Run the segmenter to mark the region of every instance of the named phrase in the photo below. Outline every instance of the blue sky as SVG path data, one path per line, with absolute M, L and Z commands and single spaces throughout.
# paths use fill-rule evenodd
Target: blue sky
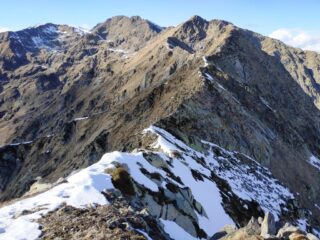
M 233 22 L 235 25 L 268 35 L 280 29 L 299 31 L 313 36 L 318 34 L 320 30 L 320 0 L 219 0 L 120 0 L 10 0 L 1 0 L 0 5 L 1 12 L 0 19 L 0 28 L 4 29 L 17 30 L 34 25 L 49 22 L 92 27 L 96 24 L 103 21 L 108 18 L 117 15 L 139 15 L 144 18 L 148 19 L 162 26 L 175 25 L 184 21 L 193 15 L 199 15 L 207 19 L 222 19 Z

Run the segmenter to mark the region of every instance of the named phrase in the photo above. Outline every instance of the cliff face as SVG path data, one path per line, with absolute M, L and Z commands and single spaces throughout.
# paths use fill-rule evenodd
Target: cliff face
M 117 162 L 113 167 L 124 166 L 130 177 L 134 190 L 127 204 L 140 209 L 146 208 L 150 215 L 169 229 L 167 221 L 173 221 L 194 237 L 211 237 L 223 224 L 234 223 L 238 226 L 244 226 L 252 216 L 262 216 L 268 211 L 273 213 L 278 221 L 288 221 L 296 225 L 307 220 L 304 230 L 316 232 L 319 228 L 320 162 L 320 59 L 319 54 L 292 48 L 280 42 L 237 27 L 228 22 L 216 20 L 208 21 L 196 16 L 175 27 L 163 28 L 139 17 L 130 18 L 118 16 L 98 25 L 88 32 L 62 25 L 49 24 L 20 31 L 0 34 L 0 145 L 0 201 L 7 201 L 28 194 L 34 195 L 38 185 L 42 190 L 61 185 L 61 179 L 73 172 L 98 162 L 105 153 L 115 151 L 128 152 L 126 156 L 106 155 Z M 138 180 L 141 174 L 151 184 L 145 185 Z M 130 165 L 130 159 L 135 159 L 141 155 L 136 163 L 139 168 Z M 102 186 L 122 188 L 114 182 Z M 204 196 L 211 191 L 212 200 L 206 201 Z M 216 209 L 211 209 L 208 204 L 215 202 Z M 153 124 L 152 131 L 145 130 Z

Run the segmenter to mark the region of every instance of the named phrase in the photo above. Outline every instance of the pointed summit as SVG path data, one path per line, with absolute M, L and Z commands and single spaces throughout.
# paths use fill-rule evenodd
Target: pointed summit
M 176 36 L 177 37 L 182 40 L 186 41 L 187 44 L 192 44 L 205 38 L 207 29 L 208 29 L 209 23 L 208 21 L 199 16 L 195 15 L 196 16 L 193 16 L 188 20 L 177 27 Z
M 192 27 L 200 29 L 202 29 L 208 25 L 209 23 L 208 21 L 201 17 L 197 15 L 195 15 L 193 16 L 183 24 L 183 26 L 188 27 Z
M 197 22 L 195 23 L 200 23 L 203 22 L 201 23 L 208 22 L 207 20 L 198 15 L 194 15 L 187 21 Z

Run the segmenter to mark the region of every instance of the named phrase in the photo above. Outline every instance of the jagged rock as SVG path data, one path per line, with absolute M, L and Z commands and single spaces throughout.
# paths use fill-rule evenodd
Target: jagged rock
M 233 225 L 225 225 L 221 230 L 213 235 L 210 239 L 211 240 L 218 240 L 223 238 L 223 237 L 236 231 L 238 229 Z
M 261 231 L 261 230 L 258 220 L 255 218 L 253 216 L 245 227 L 246 232 L 250 235 L 260 235 Z
M 54 185 L 55 184 L 47 183 L 42 183 L 38 181 L 34 183 L 30 186 L 30 187 L 29 191 L 24 194 L 24 196 L 31 196 L 36 194 L 39 193 L 43 192 L 53 187 Z
M 264 219 L 261 225 L 261 236 L 266 237 L 268 237 L 276 234 L 276 229 L 274 217 L 271 212 L 267 212 L 264 217 Z
M 219 239 L 224 240 L 237 240 L 241 239 L 252 240 L 263 240 L 264 238 L 262 236 L 258 235 L 251 235 L 244 230 L 246 229 L 240 229 L 227 235 Z
M 212 240 L 217 240 L 221 239 L 228 234 L 226 233 L 228 232 L 222 231 L 216 233 L 209 239 Z
M 112 205 L 98 206 L 95 208 L 79 209 L 68 206 L 63 206 L 38 220 L 42 225 L 42 238 L 45 239 L 122 239 L 133 239 L 138 240 L 147 238 L 141 233 L 141 231 L 148 232 L 151 237 L 155 239 L 159 238 L 167 240 L 170 238 L 158 227 L 161 224 L 154 219 L 149 216 L 151 215 L 141 216 L 135 212 L 129 211 L 127 203 L 123 200 L 117 200 L 113 203 L 118 207 L 113 207 Z M 140 231 L 136 231 L 138 228 Z
M 297 232 L 293 233 L 290 234 L 288 239 L 291 240 L 309 240 L 308 237 L 303 234 L 299 233 L 295 233 Z
M 231 231 L 224 231 L 223 229 L 215 234 L 209 240 L 230 240 L 249 239 L 253 239 L 284 240 L 318 240 L 317 237 L 310 233 L 306 233 L 297 227 L 291 225 L 287 223 L 279 230 L 277 236 L 273 236 L 269 234 L 266 234 L 263 236 L 260 235 L 260 227 L 258 221 L 253 217 L 246 226 L 242 228 L 238 229 L 233 228 Z
M 147 208 L 142 209 L 139 213 L 140 214 L 143 216 L 147 216 L 150 215 L 150 214 Z
M 294 226 L 290 225 L 292 224 L 286 223 L 283 227 L 278 230 L 278 232 L 276 236 L 279 238 L 288 238 L 291 234 L 296 232 L 300 232 L 298 227 Z
M 193 222 L 196 221 L 197 217 L 191 201 L 189 199 L 192 195 L 189 190 L 185 190 L 190 194 L 181 194 L 181 192 L 173 193 L 166 190 L 161 193 L 157 194 L 148 193 L 144 193 L 143 198 L 138 201 L 142 201 L 147 210 L 151 215 L 159 218 L 171 220 L 176 222 L 180 226 L 193 236 L 197 236 L 197 232 Z M 167 204 L 158 200 L 163 199 L 163 201 L 167 201 Z M 174 202 L 176 204 L 170 204 L 170 202 Z M 188 198 L 184 198 L 187 196 Z
M 306 237 L 310 240 L 319 240 L 319 238 L 318 238 L 314 235 L 310 233 L 307 233 Z

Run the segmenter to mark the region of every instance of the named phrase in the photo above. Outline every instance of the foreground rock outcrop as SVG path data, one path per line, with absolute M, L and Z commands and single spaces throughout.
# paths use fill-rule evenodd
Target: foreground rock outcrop
M 237 230 L 235 227 L 230 226 L 226 226 L 219 232 L 214 235 L 210 240 L 234 240 L 245 239 L 258 240 L 267 239 L 282 240 L 286 239 L 291 240 L 317 240 L 318 238 L 314 235 L 310 233 L 307 233 L 295 226 L 293 226 L 287 223 L 283 226 L 276 232 L 276 227 L 273 215 L 268 212 L 262 220 L 262 218 L 258 219 L 252 218 L 246 226 Z M 261 220 L 261 222 L 258 221 Z
M 46 216 L 39 220 L 42 232 L 41 237 L 43 239 L 126 239 L 143 240 L 152 237 L 152 239 L 169 239 L 169 237 L 166 233 L 162 231 L 158 221 L 143 210 L 133 209 L 125 200 L 115 196 L 113 192 L 109 192 L 105 195 L 111 203 L 110 205 L 91 207 L 84 209 L 80 209 L 69 206 L 62 206 L 58 209 L 46 215 Z
M 317 229 L 299 214 L 295 197 L 291 192 L 272 176 L 271 172 L 247 156 L 237 152 L 230 152 L 215 144 L 204 141 L 195 142 L 193 149 L 166 131 L 156 126 L 151 126 L 136 137 L 141 146 L 131 152 L 114 152 L 105 154 L 100 161 L 62 180 L 49 190 L 33 196 L 29 195 L 0 209 L 2 237 L 20 239 L 25 233 L 14 230 L 22 224 L 30 230 L 27 239 L 33 239 L 39 236 L 50 239 L 55 237 L 70 238 L 82 237 L 87 238 L 100 232 L 102 238 L 116 234 L 133 237 L 141 231 L 154 239 L 178 239 L 182 236 L 186 239 L 209 239 L 226 224 L 235 224 L 235 229 L 246 225 L 244 234 L 258 235 L 265 238 L 276 235 L 280 224 L 287 222 L 300 227 L 301 231 L 317 233 Z M 106 223 L 115 221 L 120 223 L 114 229 Z M 255 218 L 265 217 L 259 226 Z M 86 224 L 93 226 L 88 230 Z M 231 233 L 238 236 L 238 231 Z

